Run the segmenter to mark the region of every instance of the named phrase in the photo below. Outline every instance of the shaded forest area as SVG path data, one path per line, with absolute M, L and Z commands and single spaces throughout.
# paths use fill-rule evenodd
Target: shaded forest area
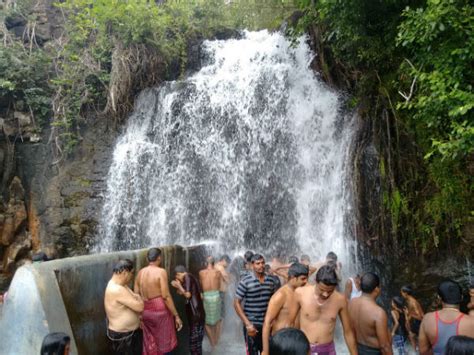
M 105 119 L 111 127 L 119 127 L 132 107 L 135 95 L 142 89 L 186 74 L 190 49 L 203 38 L 218 38 L 229 31 L 243 29 L 279 28 L 283 20 L 295 14 L 286 30 L 290 37 L 309 32 L 318 55 L 314 64 L 329 84 L 349 92 L 347 106 L 358 109 L 364 125 L 361 140 L 373 141 L 378 154 L 377 181 L 382 185 L 378 200 L 360 205 L 361 237 L 372 249 L 380 251 L 387 247 L 399 254 L 432 254 L 445 249 L 471 255 L 474 242 L 474 202 L 473 193 L 474 159 L 474 96 L 472 88 L 474 76 L 474 7 L 468 0 L 357 0 L 231 1 L 217 0 L 155 3 L 143 0 L 130 1 L 98 0 L 66 0 L 51 6 L 57 28 L 48 40 L 41 31 L 45 11 L 37 9 L 50 3 L 25 0 L 2 2 L 0 30 L 0 117 L 20 121 L 13 113 L 21 112 L 30 117 L 30 140 L 47 129 L 57 165 L 66 159 L 73 159 L 74 148 L 81 142 L 81 129 L 92 120 Z M 6 193 L 7 181 L 2 181 L 2 195 Z

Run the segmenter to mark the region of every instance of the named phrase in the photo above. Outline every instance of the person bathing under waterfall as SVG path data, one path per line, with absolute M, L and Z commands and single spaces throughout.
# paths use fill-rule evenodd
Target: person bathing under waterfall
M 316 284 L 298 288 L 295 292 L 295 297 L 296 307 L 292 308 L 289 318 L 293 325 L 299 312 L 299 320 L 300 328 L 308 338 L 311 345 L 311 354 L 319 354 L 336 355 L 334 340 L 334 335 L 336 323 L 336 318 L 339 316 L 343 326 L 344 336 L 350 354 L 357 354 L 357 347 L 349 316 L 347 301 L 344 295 L 337 291 L 338 279 L 335 268 L 329 265 L 325 265 L 320 267 L 316 274 Z
M 107 336 L 111 342 L 112 354 L 119 355 L 140 355 L 142 352 L 142 331 L 140 328 L 140 314 L 143 312 L 144 304 L 140 296 L 132 291 L 128 285 L 132 281 L 134 265 L 131 260 L 125 259 L 116 263 L 113 269 L 113 275 L 106 288 L 104 299 L 104 305 L 107 318 Z
M 417 338 L 419 334 L 419 330 L 420 326 L 424 313 L 422 308 L 420 304 L 413 295 L 413 289 L 410 285 L 406 285 L 402 287 L 400 292 L 402 297 L 405 299 L 407 306 L 406 310 L 407 310 L 406 316 L 409 327 L 409 338 L 413 349 L 417 349 Z
M 225 316 L 226 304 L 226 296 L 229 285 L 231 281 L 229 272 L 227 270 L 229 266 L 231 261 L 230 257 L 226 253 L 219 258 L 219 260 L 214 267 L 220 272 L 222 277 L 221 282 L 221 286 L 219 292 L 221 300 L 221 322 L 219 322 L 218 337 L 220 338 L 221 333 Z
M 181 265 L 175 267 L 175 279 L 170 283 L 177 289 L 177 293 L 186 298 L 186 316 L 188 321 L 189 333 L 189 351 L 191 355 L 202 355 L 202 344 L 204 335 L 205 313 L 203 303 L 201 296 L 202 291 L 199 282 L 192 274 L 188 273 L 185 267 Z
M 247 351 L 247 355 L 257 355 L 262 352 L 263 348 L 262 341 L 262 330 L 265 314 L 267 310 L 268 304 L 276 288 L 274 279 L 265 274 L 265 260 L 263 256 L 259 254 L 254 254 L 251 260 L 253 271 L 241 279 L 237 287 L 234 303 L 234 307 L 238 316 L 242 320 L 244 327 L 244 334 Z
M 221 318 L 221 298 L 220 294 L 221 284 L 224 282 L 222 274 L 219 270 L 215 268 L 215 261 L 213 257 L 209 256 L 206 261 L 206 269 L 199 271 L 199 277 L 203 293 L 203 297 L 205 313 L 205 327 L 212 349 L 214 349 L 219 340 L 219 333 Z
M 380 281 L 378 275 L 368 272 L 363 275 L 361 279 L 361 285 L 362 295 L 350 301 L 349 306 L 349 313 L 356 336 L 357 342 L 358 355 L 391 355 L 393 354 L 390 334 L 388 330 L 388 319 L 384 309 L 379 306 L 376 301 L 381 292 Z
M 183 324 L 178 314 L 169 290 L 168 281 L 168 276 L 166 270 L 160 267 L 161 259 L 161 250 L 156 248 L 150 248 L 147 254 L 147 258 L 149 265 L 140 270 L 135 281 L 134 291 L 139 294 L 144 301 L 144 309 L 142 317 L 143 339 L 143 355 L 152 355 L 171 352 L 177 345 L 176 329 L 181 330 Z
M 290 321 L 289 316 L 292 312 L 292 308 L 296 307 L 294 291 L 299 287 L 306 285 L 308 277 L 308 267 L 299 263 L 293 263 L 288 270 L 288 283 L 282 287 L 271 297 L 265 317 L 263 328 L 262 340 L 263 342 L 263 355 L 269 355 L 269 345 L 270 335 L 274 335 L 278 330 L 290 327 Z
M 420 354 L 444 355 L 450 337 L 457 336 L 465 336 L 474 338 L 474 317 L 465 314 L 460 311 L 460 304 L 462 300 L 462 291 L 460 286 L 457 282 L 450 280 L 444 280 L 438 286 L 438 294 L 442 303 L 442 309 L 438 311 L 428 313 L 424 316 L 420 326 L 419 341 L 419 346 Z

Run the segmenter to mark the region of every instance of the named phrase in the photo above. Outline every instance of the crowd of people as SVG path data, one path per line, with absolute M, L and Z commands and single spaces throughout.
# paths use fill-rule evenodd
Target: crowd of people
M 225 254 L 216 261 L 212 256 L 207 257 L 205 266 L 196 278 L 182 264 L 175 267 L 170 284 L 165 269 L 161 267 L 161 250 L 153 247 L 147 253 L 148 265 L 139 271 L 135 279 L 133 290 L 128 286 L 134 276 L 134 266 L 131 260 L 120 260 L 114 268 L 112 277 L 106 288 L 104 303 L 108 321 L 107 334 L 115 354 L 169 354 L 178 344 L 176 333 L 184 326 L 170 293 L 170 286 L 176 289 L 177 294 L 185 299 L 186 316 L 189 332 L 189 354 L 202 354 L 203 337 L 206 333 L 212 350 L 219 344 L 225 310 L 225 297 L 230 285 L 235 285 L 233 305 L 236 313 L 242 322 L 242 331 L 246 348 L 241 351 L 249 355 L 309 354 L 330 355 L 336 354 L 335 337 L 337 318 L 340 318 L 347 354 L 394 354 L 407 354 L 407 344 L 422 354 L 474 354 L 474 284 L 470 290 L 470 315 L 460 312 L 462 290 L 459 284 L 451 280 L 445 280 L 437 286 L 442 309 L 425 314 L 411 287 L 403 286 L 399 295 L 393 297 L 389 315 L 376 301 L 381 293 L 382 286 L 378 274 L 367 272 L 348 278 L 343 291 L 339 289 L 342 279 L 342 266 L 333 252 L 329 253 L 325 260 L 312 264 L 308 255 L 289 258 L 287 263 L 275 256 L 268 265 L 263 255 L 249 251 L 242 257 L 231 259 Z

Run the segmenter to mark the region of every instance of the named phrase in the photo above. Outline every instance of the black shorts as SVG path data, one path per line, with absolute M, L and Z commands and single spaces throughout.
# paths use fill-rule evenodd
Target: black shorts
M 139 328 L 135 330 L 128 332 L 116 332 L 112 330 L 108 329 L 107 334 L 112 350 L 113 354 L 120 355 L 142 355 L 142 343 L 143 339 L 142 330 Z
M 421 320 L 415 319 L 411 319 L 410 322 L 410 328 L 411 332 L 417 335 L 419 335 L 420 326 L 421 324 Z

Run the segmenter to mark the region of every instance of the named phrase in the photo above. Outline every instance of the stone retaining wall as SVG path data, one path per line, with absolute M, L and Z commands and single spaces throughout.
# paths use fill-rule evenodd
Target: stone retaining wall
M 0 342 L 2 355 L 39 354 L 43 337 L 50 332 L 62 331 L 72 336 L 71 354 L 109 354 L 107 339 L 105 333 L 106 326 L 103 299 L 105 287 L 111 276 L 113 265 L 120 259 L 128 258 L 135 261 L 136 271 L 146 265 L 146 249 L 84 256 L 56 260 L 43 263 L 23 266 L 16 273 L 9 290 L 8 296 L 0 315 Z M 170 272 L 178 264 L 185 264 L 193 274 L 197 274 L 203 263 L 206 249 L 202 246 L 185 248 L 178 246 L 162 247 L 162 265 Z M 178 334 L 179 346 L 173 354 L 188 354 L 187 341 L 188 331 L 184 309 L 184 300 L 173 293 L 176 306 L 185 324 L 183 328 Z

